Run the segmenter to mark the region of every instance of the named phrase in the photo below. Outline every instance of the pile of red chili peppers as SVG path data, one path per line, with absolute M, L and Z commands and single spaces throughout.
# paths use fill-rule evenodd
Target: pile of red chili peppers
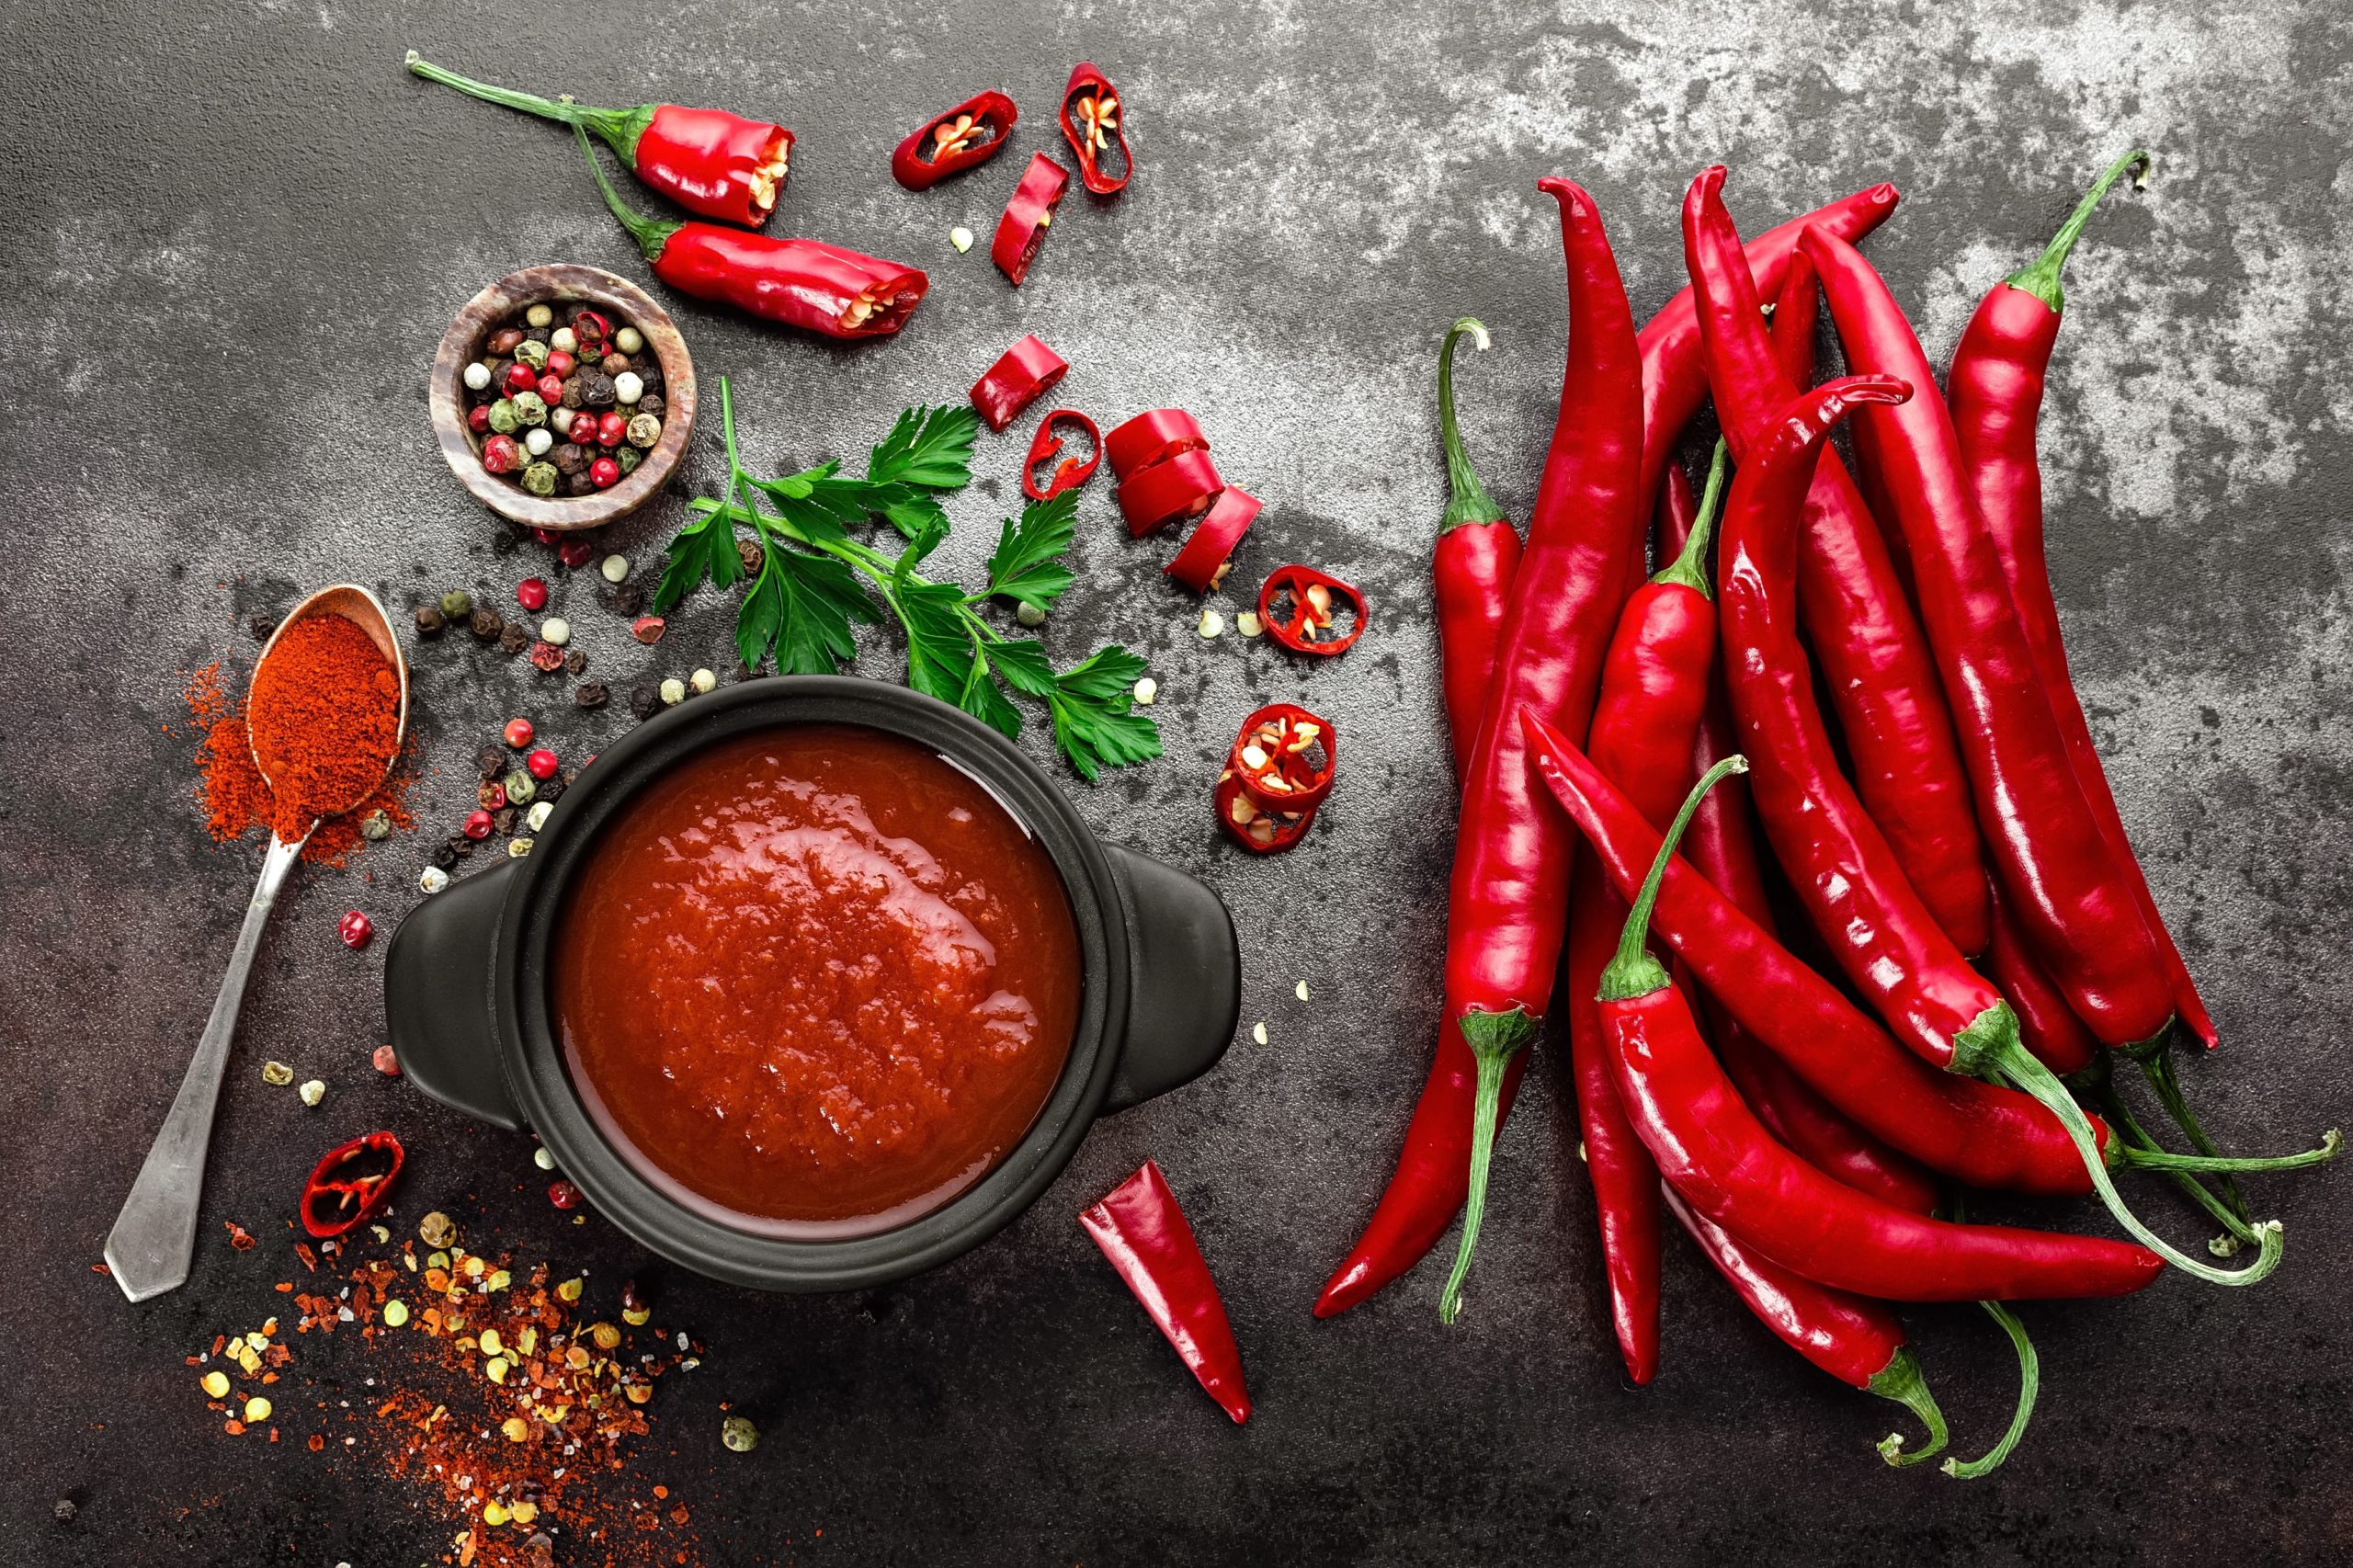
M 1450 498 L 1434 552 L 1444 699 L 1461 789 L 1438 1046 L 1392 1178 L 1314 1309 L 1336 1314 L 1408 1270 L 1462 1217 L 1440 1316 L 1455 1322 L 1484 1209 L 1493 1146 L 1562 975 L 1568 1054 L 1616 1340 L 1633 1383 L 1659 1369 L 1662 1218 L 1670 1213 L 1760 1321 L 1823 1370 L 1912 1408 L 1930 1433 L 1926 1449 L 1882 1443 L 1890 1463 L 1914 1463 L 1943 1446 L 1946 1431 L 1891 1303 L 1978 1300 L 2012 1338 L 2023 1370 L 2018 1416 L 1992 1453 L 1946 1472 L 1983 1475 L 2014 1449 L 2033 1404 L 2040 1365 L 2006 1301 L 2125 1294 L 2173 1267 L 2214 1284 L 2254 1284 L 2279 1263 L 2281 1226 L 2251 1219 L 2231 1176 L 2319 1164 L 2338 1143 L 2273 1158 L 2226 1158 L 2188 1108 L 2169 1049 L 2176 1031 L 2218 1039 L 2140 869 L 2071 682 L 2044 560 L 2035 423 L 2061 318 L 2060 269 L 2103 194 L 2148 158 L 2136 151 L 2109 167 L 2036 262 L 1993 288 L 1939 381 L 1893 291 L 1855 246 L 1894 210 L 1894 189 L 1879 185 L 1743 242 L 1722 200 L 1723 168 L 1698 176 L 1682 214 L 1689 286 L 1639 332 L 1593 199 L 1565 179 L 1540 182 L 1560 205 L 1571 326 L 1563 398 L 1524 543 L 1473 473 L 1455 416 L 1453 349 L 1486 329 L 1466 316 L 1445 335 L 1437 380 Z M 2097 1196 L 2133 1242 L 1961 1222 L 1966 1188 Z M 2229 1269 L 2174 1248 L 2128 1208 L 2110 1173 L 2137 1167 L 2163 1175 L 2224 1226 L 2207 1252 L 2254 1260 Z M 2109 1068 L 2112 1051 L 2135 1060 L 2195 1152 L 2170 1153 L 2135 1119 Z M 1265 714 L 1247 724 L 1219 790 L 1261 835 L 1286 830 L 1242 760 Z M 1710 400 L 1722 434 L 1700 500 L 1677 458 L 1686 427 Z M 1784 945 L 1768 878 L 1777 872 L 1837 983 Z M 1343 585 L 1290 568 L 1284 598 L 1313 623 Z M 1813 338 L 1824 306 L 1851 374 L 1818 381 Z M 1856 437 L 1853 469 L 1827 443 L 1842 421 Z M 1157 496 L 1128 515 L 1161 521 Z

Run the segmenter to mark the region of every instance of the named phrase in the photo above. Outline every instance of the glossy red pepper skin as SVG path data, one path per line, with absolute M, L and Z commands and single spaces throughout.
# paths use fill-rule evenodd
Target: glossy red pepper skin
M 1352 646 L 1369 626 L 1369 608 L 1361 591 L 1345 581 L 1316 569 L 1294 563 L 1278 567 L 1263 583 L 1256 606 L 1266 633 L 1288 650 L 1325 657 L 1334 656 Z M 1308 589 L 1321 587 L 1333 600 L 1346 603 L 1353 613 L 1353 622 L 1347 633 L 1319 641 L 1311 639 L 1313 606 L 1307 596 Z M 1288 594 L 1292 612 L 1287 619 L 1279 613 L 1279 605 Z
M 1461 440 L 1455 410 L 1452 373 L 1455 345 L 1467 333 L 1482 347 L 1487 341 L 1483 324 L 1467 316 L 1453 323 L 1442 343 L 1438 373 L 1440 424 L 1449 472 L 1449 498 L 1432 560 L 1443 699 L 1457 779 L 1468 776 L 1513 579 L 1524 552 L 1518 532 L 1478 481 Z
M 358 1137 L 328 1152 L 314 1167 L 304 1185 L 298 1210 L 306 1231 L 314 1239 L 332 1239 L 352 1231 L 381 1210 L 404 1165 L 404 1151 L 398 1138 L 387 1131 Z M 340 1174 L 355 1161 L 371 1157 L 384 1160 L 387 1169 L 353 1178 Z
M 1972 1187 L 2075 1196 L 2092 1190 L 2088 1176 L 2070 1140 L 2052 1114 L 2021 1093 L 1932 1068 L 1896 1042 L 1839 992 L 1790 954 L 1687 863 L 1670 861 L 1651 926 L 1727 1011 L 1846 1117 L 1920 1163 Z M 1530 755 L 1546 786 L 1591 844 L 1621 898 L 1635 893 L 1662 837 L 1563 734 L 1529 714 Z M 2093 1119 L 2100 1144 L 2110 1142 L 2105 1127 Z
M 425 62 L 412 50 L 405 63 L 415 74 L 484 100 L 596 132 L 628 164 L 642 181 L 699 216 L 755 228 L 766 222 L 789 176 L 793 134 L 784 127 L 720 110 L 651 103 L 628 108 L 602 108 L 555 100 L 474 81 Z
M 1006 149 L 1019 115 L 1013 99 L 1001 92 L 991 90 L 977 95 L 926 121 L 899 144 L 892 155 L 891 169 L 895 181 L 908 190 L 921 191 L 951 176 L 984 164 Z M 933 156 L 939 127 L 953 125 L 963 116 L 971 116 L 976 128 L 986 128 L 987 139 L 944 155 Z
M 1263 810 L 1315 811 L 1328 796 L 1337 774 L 1336 728 L 1329 720 L 1292 703 L 1279 702 L 1261 707 L 1245 719 L 1231 746 L 1227 765 L 1242 792 Z M 1305 738 L 1309 744 L 1299 752 L 1268 751 L 1266 738 L 1258 733 L 1268 726 L 1279 731 L 1281 743 Z M 1261 759 L 1251 761 L 1254 745 Z M 1270 780 L 1279 779 L 1280 788 L 1270 788 Z
M 1188 451 L 1207 451 L 1211 444 L 1192 416 L 1182 409 L 1167 408 L 1145 411 L 1114 426 L 1106 437 L 1104 452 L 1116 478 L 1122 482 L 1137 472 Z
M 1020 286 L 1043 241 L 1052 215 L 1067 189 L 1069 173 L 1046 153 L 1036 153 L 1011 196 L 992 238 L 990 257 L 1015 287 Z
M 1673 297 L 1642 330 L 1639 342 L 1643 369 L 1643 439 L 1642 495 L 1654 496 L 1673 453 L 1677 437 L 1691 421 L 1710 392 L 1693 294 L 1688 287 Z M 1893 184 L 1881 183 L 1773 228 L 1751 241 L 1745 251 L 1756 289 L 1768 293 L 1780 289 L 1789 261 L 1806 226 L 1816 224 L 1849 242 L 1864 237 L 1892 215 L 1901 197 Z
M 1132 176 L 1132 164 L 1125 135 L 1125 106 L 1118 91 L 1092 62 L 1082 62 L 1074 68 L 1063 92 L 1059 117 L 1060 127 L 1074 153 L 1085 188 L 1098 196 L 1113 195 L 1125 188 Z M 1117 144 L 1117 173 L 1104 166 L 1103 157 Z
M 1961 953 L 1982 951 L 1988 937 L 1987 869 L 1968 780 L 1928 642 L 1910 608 L 1883 540 L 1836 451 L 1824 447 L 1812 473 L 1790 578 L 1807 640 L 1838 717 L 1860 805 L 1884 838 L 1906 881 Z M 1786 375 L 1760 314 L 1759 300 L 1722 195 L 1724 169 L 1705 169 L 1688 189 L 1682 229 L 1716 407 L 1735 459 L 1744 461 L 1802 385 Z
M 1984 958 L 1986 973 L 1997 983 L 2018 1015 L 2021 1040 L 2046 1067 L 2063 1077 L 2090 1066 L 2100 1046 L 2069 1006 L 2031 949 L 2030 942 L 1995 890 L 1992 937 Z
M 1288 821 L 1279 816 L 1269 819 L 1262 814 L 1250 820 L 1269 822 L 1266 836 L 1255 836 L 1236 813 L 1236 801 L 1254 811 L 1237 776 L 1229 769 L 1222 773 L 1213 791 L 1212 805 L 1220 827 L 1231 840 L 1251 854 L 1262 856 L 1286 852 L 1302 839 L 1312 825 L 1314 814 L 1312 809 L 1299 814 L 1296 821 Z
M 1516 575 L 1472 766 L 1465 779 L 1449 896 L 1445 997 L 1437 1051 L 1396 1168 L 1365 1232 L 1324 1288 L 1314 1311 L 1327 1317 L 1362 1300 L 1415 1263 L 1446 1230 L 1469 1194 L 1481 1063 L 1464 1035 L 1466 1021 L 1504 1055 L 1495 1115 L 1506 1112 L 1526 1062 L 1519 1051 L 1548 1003 L 1563 938 L 1573 833 L 1537 796 L 1516 713 L 1526 705 L 1581 736 L 1589 718 L 1608 640 L 1643 536 L 1641 370 L 1630 306 L 1593 200 L 1568 180 L 1547 178 L 1539 187 L 1559 201 L 1569 282 L 1570 340 L 1562 399 L 1519 572 Z
M 2036 440 L 2037 424 L 2064 303 L 2058 271 L 2097 197 L 2142 154 L 2131 154 L 2109 172 L 2040 262 L 1995 288 L 1982 302 L 1961 339 L 1948 375 L 1947 395 L 1963 473 L 1999 557 L 2037 676 L 2042 684 L 2086 805 L 2121 873 L 2166 975 L 2177 1016 L 2211 1049 L 2219 1036 L 2151 893 L 2123 824 L 2070 675 L 2045 553 L 2042 499 Z
M 1164 573 L 1198 594 L 1206 594 L 1218 584 L 1221 573 L 1263 506 L 1259 500 L 1236 485 L 1224 485 Z
M 1075 409 L 1060 408 L 1051 411 L 1040 423 L 1026 456 L 1022 472 L 1022 491 L 1029 500 L 1041 502 L 1063 492 L 1084 486 L 1096 472 L 1103 455 L 1102 436 L 1092 418 Z M 1073 425 L 1085 432 L 1091 449 L 1084 460 L 1063 458 L 1055 464 L 1050 479 L 1040 483 L 1037 471 L 1060 454 L 1065 442 L 1057 426 Z
M 1026 335 L 1006 350 L 974 383 L 968 396 L 992 432 L 1001 432 L 1040 397 L 1057 384 L 1068 373 L 1069 364 L 1035 335 Z
M 1793 254 L 1776 300 L 1769 333 L 1773 358 L 1786 383 L 1794 391 L 1807 390 L 1815 384 L 1815 330 L 1820 310 L 1820 283 L 1813 265 L 1801 252 Z
M 1221 1298 L 1193 1232 L 1155 1161 L 1149 1162 L 1079 1217 L 1082 1225 L 1203 1389 L 1237 1425 L 1245 1423 L 1251 1412 L 1240 1353 Z
M 2120 866 L 2087 802 L 2034 660 L 1993 539 L 1978 511 L 1952 421 L 1908 322 L 1883 281 L 1851 245 L 1812 231 L 1802 242 L 1820 272 L 1825 301 L 1853 369 L 1910 380 L 1919 393 L 1903 407 L 1865 410 L 1893 515 L 1905 540 L 1922 614 L 1951 702 L 1984 830 L 2006 893 L 2050 971 L 2077 1013 L 2106 1044 L 2125 1046 L 2152 1039 L 2169 1025 L 2175 1012 L 2171 983 Z
M 1207 449 L 1181 451 L 1129 475 L 1116 488 L 1115 496 L 1131 536 L 1139 538 L 1177 519 L 1207 515 L 1225 484 Z

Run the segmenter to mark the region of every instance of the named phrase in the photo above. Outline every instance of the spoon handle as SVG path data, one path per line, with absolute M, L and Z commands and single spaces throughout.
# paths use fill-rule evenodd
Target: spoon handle
M 274 836 L 210 1015 L 171 1110 L 149 1152 L 103 1250 L 114 1280 L 131 1301 L 141 1301 L 179 1287 L 190 1272 L 207 1153 L 219 1095 L 245 986 L 269 915 L 284 881 L 299 857 L 302 841 L 288 843 Z

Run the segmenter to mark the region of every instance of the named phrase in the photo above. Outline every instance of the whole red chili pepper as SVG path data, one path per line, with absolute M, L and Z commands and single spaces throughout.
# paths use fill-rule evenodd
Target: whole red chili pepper
M 1362 592 L 1350 584 L 1314 568 L 1291 563 L 1275 569 L 1262 585 L 1257 600 L 1257 612 L 1266 631 L 1286 649 L 1323 656 L 1335 656 L 1353 645 L 1369 625 L 1369 609 Z M 1335 605 L 1343 602 L 1351 611 L 1352 622 L 1347 632 L 1316 636 L 1336 624 Z
M 894 334 L 904 325 L 929 288 L 925 272 L 815 241 L 745 233 L 701 222 L 675 223 L 648 219 L 622 204 L 576 125 L 575 129 L 607 205 L 635 239 L 658 278 L 688 294 L 736 307 L 756 316 L 845 340 Z
M 1897 1209 L 1839 1184 L 1775 1142 L 1749 1110 L 1708 1050 L 1685 997 L 1645 946 L 1649 918 L 1680 832 L 1702 793 L 1744 760 L 1734 756 L 1704 775 L 1663 839 L 1601 984 L 1600 1006 L 1627 1109 L 1672 1187 L 1699 1212 L 1773 1261 L 1821 1283 L 1883 1300 L 1924 1301 L 2119 1295 L 2146 1287 L 2163 1268 L 2163 1260 L 2148 1249 L 2110 1240 L 1991 1226 L 1950 1224 Z
M 1912 613 L 1881 534 L 1836 451 L 1824 448 L 1813 470 L 1794 562 L 1781 575 L 1792 581 L 1806 636 L 1839 717 L 1859 801 L 1941 930 L 1962 953 L 1982 950 L 1987 937 L 1987 873 L 1969 787 L 1928 642 Z M 1760 314 L 1758 297 L 1721 193 L 1725 171 L 1719 165 L 1703 171 L 1688 189 L 1683 214 L 1684 240 L 1717 411 L 1736 460 L 1743 461 L 1802 384 L 1785 375 Z M 1768 774 L 1780 755 L 1762 756 L 1762 743 L 1751 735 L 1747 746 Z
M 766 222 L 788 177 L 793 134 L 781 125 L 742 118 L 724 111 L 652 103 L 627 108 L 601 108 L 551 99 L 472 80 L 426 62 L 412 49 L 405 58 L 409 71 L 481 99 L 596 132 L 647 184 L 690 211 L 715 220 L 756 227 Z
M 2063 1076 L 2079 1072 L 2090 1064 L 2100 1047 L 2044 971 L 1998 889 L 1994 892 L 1992 934 L 1984 960 L 1986 974 L 1997 983 L 2018 1017 L 2021 1040 L 2045 1066 Z
M 1881 278 L 1856 251 L 1830 236 L 1810 233 L 1803 242 L 1820 271 L 1826 301 L 1853 368 L 1910 380 L 1921 393 L 1902 409 L 1867 412 L 1895 520 L 1904 537 L 1923 617 L 1955 714 L 1982 823 L 2011 905 L 2062 990 L 2098 1039 L 2114 1046 L 2148 1040 L 2171 1025 L 2173 991 L 2123 869 L 2093 816 L 2038 671 L 1993 539 L 1977 511 L 1954 426 L 1909 324 Z
M 1069 364 L 1035 335 L 1026 335 L 1003 353 L 971 388 L 969 398 L 993 432 L 1001 432 L 1038 398 L 1054 386 L 1068 373 Z
M 1465 1253 L 1474 1240 L 1495 1130 L 1517 1088 L 1527 1044 L 1549 999 L 1563 941 L 1573 833 L 1536 798 L 1516 714 L 1529 705 L 1581 734 L 1589 717 L 1603 655 L 1642 538 L 1640 361 L 1622 282 L 1592 198 L 1571 182 L 1552 176 L 1539 186 L 1560 202 L 1571 329 L 1561 404 L 1532 517 L 1527 553 L 1517 574 L 1472 767 L 1466 779 L 1449 894 L 1446 993 L 1437 1052 L 1395 1171 L 1366 1231 L 1324 1287 L 1314 1310 L 1326 1317 L 1363 1299 L 1423 1256 L 1465 1203 Z
M 307 1233 L 315 1239 L 330 1239 L 344 1234 L 369 1220 L 381 1210 L 404 1164 L 404 1151 L 396 1135 L 381 1131 L 351 1140 L 328 1152 L 318 1163 L 303 1185 L 299 1211 Z
M 1774 305 L 1769 334 L 1773 357 L 1786 383 L 1793 392 L 1810 389 L 1815 382 L 1815 329 L 1820 309 L 1820 281 L 1812 263 L 1801 253 L 1793 254 Z
M 1224 1307 L 1193 1232 L 1156 1163 L 1150 1161 L 1080 1216 L 1080 1222 L 1199 1384 L 1237 1425 L 1245 1423 L 1251 1412 L 1241 1358 Z
M 1474 318 L 1463 317 L 1450 326 L 1440 347 L 1438 387 L 1440 428 L 1450 491 L 1433 559 L 1443 698 L 1458 779 L 1467 778 L 1513 578 L 1520 562 L 1523 545 L 1516 529 L 1478 480 L 1461 439 L 1456 415 L 1452 374 L 1455 345 L 1468 332 L 1479 350 L 1489 345 L 1486 328 Z
M 1164 573 L 1198 594 L 1206 594 L 1222 583 L 1230 566 L 1231 555 L 1262 508 L 1260 501 L 1236 485 L 1224 485 Z
M 1007 202 L 989 248 L 992 259 L 1016 288 L 1023 282 L 1068 186 L 1068 172 L 1044 153 L 1036 153 Z
M 1001 92 L 991 90 L 978 95 L 925 122 L 898 145 L 891 159 L 893 180 L 908 190 L 923 190 L 951 175 L 966 171 L 995 157 L 1005 149 L 1018 118 L 1015 101 Z
M 1025 459 L 1022 473 L 1022 491 L 1029 500 L 1043 502 L 1067 490 L 1082 487 L 1094 474 L 1102 458 L 1102 436 L 1092 418 L 1075 409 L 1059 408 L 1050 412 L 1040 423 Z M 1086 459 L 1062 458 L 1053 467 L 1050 480 L 1039 481 L 1039 471 L 1061 453 L 1065 442 L 1057 426 L 1071 425 L 1084 431 L 1091 447 Z
M 1643 369 L 1643 436 L 1644 450 L 1641 477 L 1641 494 L 1653 496 L 1672 457 L 1677 436 L 1692 419 L 1710 392 L 1693 294 L 1688 287 L 1673 297 L 1643 328 L 1639 340 Z M 1881 183 L 1771 229 L 1751 241 L 1745 254 L 1758 291 L 1778 291 L 1785 278 L 1787 266 L 1806 226 L 1815 223 L 1848 241 L 1860 240 L 1892 215 L 1901 197 L 1892 184 Z
M 1972 1078 L 1937 1073 L 1888 1039 L 1836 991 L 1779 947 L 1679 859 L 1669 859 L 1657 901 L 1655 926 L 1679 957 L 1741 1021 L 1840 1111 L 1909 1154 L 1972 1186 L 2057 1193 L 2084 1190 L 2085 1178 L 2120 1222 L 2165 1260 L 2200 1278 L 2225 1284 L 2255 1283 L 2277 1267 L 2282 1243 L 2277 1221 L 2259 1222 L 2260 1255 L 2250 1267 L 2231 1274 L 2194 1261 L 2157 1238 L 2124 1205 L 2107 1172 L 2109 1164 L 2172 1173 L 2302 1168 L 2333 1159 L 2340 1142 L 2333 1130 L 2317 1149 L 2280 1157 L 2244 1159 L 2171 1154 L 2123 1145 L 2077 1107 L 2060 1083 L 2014 1042 L 2001 1062 L 2002 1072 L 2026 1096 Z M 1520 715 L 1537 772 L 1592 845 L 1621 895 L 1635 890 L 1660 842 L 1635 809 L 1563 735 L 1529 710 Z M 2070 1173 L 2059 1150 L 2072 1145 L 2077 1164 Z
M 1124 132 L 1122 102 L 1117 90 L 1090 62 L 1075 65 L 1065 87 L 1059 118 L 1061 128 L 1075 156 L 1083 183 L 1095 195 L 1112 195 L 1123 189 L 1132 176 L 1132 165 Z M 1105 166 L 1105 156 L 1116 146 L 1115 170 Z

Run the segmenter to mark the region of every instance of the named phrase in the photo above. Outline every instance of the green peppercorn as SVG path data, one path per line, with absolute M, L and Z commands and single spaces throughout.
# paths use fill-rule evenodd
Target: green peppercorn
M 520 426 L 521 422 L 516 402 L 507 398 L 502 398 L 491 403 L 487 421 L 494 433 L 511 434 Z
M 536 370 L 543 369 L 549 358 L 550 349 L 546 343 L 527 337 L 525 341 L 517 345 L 515 351 L 515 358 Z
M 546 425 L 549 410 L 544 399 L 535 392 L 527 391 L 517 393 L 512 399 L 517 419 L 523 426 L 535 427 Z
M 507 773 L 502 780 L 509 805 L 527 805 L 535 798 L 538 783 L 527 770 L 518 768 Z
M 729 1450 L 741 1453 L 750 1451 L 756 1447 L 759 1437 L 756 1426 L 748 1419 L 740 1415 L 730 1415 L 723 1420 L 722 1433 L 722 1445 Z
M 635 448 L 650 449 L 658 443 L 662 431 L 662 421 L 650 415 L 640 414 L 629 421 L 626 427 L 626 438 L 629 444 Z
M 472 613 L 474 606 L 471 595 L 463 590 L 452 590 L 444 594 L 439 602 L 439 608 L 445 619 L 452 622 L 469 619 Z
M 625 476 L 633 472 L 643 460 L 645 453 L 642 448 L 630 445 L 624 445 L 616 449 L 615 458 L 620 472 Z
M 360 831 L 364 838 L 372 841 L 380 841 L 389 836 L 393 825 L 386 811 L 379 809 L 368 812 L 360 821 Z
M 529 463 L 521 473 L 521 483 L 529 494 L 543 497 L 552 496 L 556 490 L 559 477 L 557 469 L 552 463 L 541 460 Z

